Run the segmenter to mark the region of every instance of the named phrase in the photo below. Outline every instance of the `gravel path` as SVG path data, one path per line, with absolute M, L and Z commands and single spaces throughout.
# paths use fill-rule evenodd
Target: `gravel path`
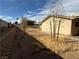
M 10 28 L 0 28 L 0 38 L 10 31 L 12 29 Z
M 62 57 L 61 57 L 54 52 L 53 52 L 45 47 L 42 43 L 38 42 L 35 38 L 24 32 L 18 28 L 17 28 L 16 32 L 16 36 L 14 37 L 16 37 L 15 42 L 16 49 L 15 47 L 14 52 L 9 58 L 10 59 L 62 59 Z
M 6 59 L 79 59 L 79 55 L 78 57 L 79 53 L 79 50 L 75 51 L 71 51 L 67 52 L 64 54 L 60 55 L 60 56 L 53 51 L 52 51 L 47 48 L 41 43 L 38 41 L 32 36 L 27 33 L 26 33 L 20 29 L 18 28 L 16 28 L 16 34 L 14 38 L 13 48 L 12 51 L 13 49 L 12 53 L 13 52 L 10 56 L 9 54 L 9 58 L 3 58 Z M 13 34 L 13 33 L 12 32 L 12 34 Z M 9 43 L 10 43 L 10 42 L 9 41 Z

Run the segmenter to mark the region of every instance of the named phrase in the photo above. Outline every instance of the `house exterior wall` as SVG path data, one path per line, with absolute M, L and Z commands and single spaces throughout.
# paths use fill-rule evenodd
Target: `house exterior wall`
M 58 33 L 66 35 L 71 35 L 72 25 L 72 20 L 62 19 L 64 21 L 61 21 L 60 32 Z
M 47 19 L 49 20 L 44 21 L 41 25 L 41 31 L 43 32 L 50 33 L 51 32 L 50 29 L 50 19 L 52 18 Z
M 42 32 L 45 32 L 50 34 L 51 33 L 50 24 L 50 20 L 52 24 L 52 34 L 53 32 L 53 19 L 56 19 L 56 33 L 58 33 L 58 29 L 59 21 L 61 19 L 62 20 L 60 24 L 60 29 L 59 33 L 62 34 L 67 35 L 71 35 L 71 28 L 72 20 L 64 19 L 61 18 L 55 18 L 51 17 L 49 18 L 41 24 L 41 28 Z

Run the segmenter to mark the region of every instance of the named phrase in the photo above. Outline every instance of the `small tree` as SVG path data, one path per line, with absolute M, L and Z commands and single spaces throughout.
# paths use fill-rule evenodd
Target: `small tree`
M 15 24 L 18 25 L 18 23 L 19 22 L 15 21 Z
M 23 29 L 25 30 L 25 29 L 27 25 L 27 23 L 26 18 L 22 18 L 21 20 L 21 24 L 20 24 Z

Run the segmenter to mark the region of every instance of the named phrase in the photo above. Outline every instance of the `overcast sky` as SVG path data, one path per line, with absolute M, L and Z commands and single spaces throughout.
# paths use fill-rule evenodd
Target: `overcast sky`
M 17 17 L 19 18 L 24 17 L 26 17 L 33 20 L 40 20 L 47 16 L 47 15 L 51 13 L 50 11 L 51 7 L 53 10 L 55 6 L 55 4 L 59 2 L 59 4 L 61 7 L 60 9 L 64 9 L 62 10 L 63 12 L 62 13 L 66 15 L 79 15 L 79 6 L 78 8 L 79 4 L 79 0 L 62 0 L 60 3 L 59 0 L 4 0 L 0 0 L 0 18 L 4 20 L 10 22 L 8 21 L 14 22 Z

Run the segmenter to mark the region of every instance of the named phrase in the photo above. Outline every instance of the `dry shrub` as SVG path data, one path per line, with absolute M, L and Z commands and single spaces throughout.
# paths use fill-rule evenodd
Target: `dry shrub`
M 71 42 L 67 42 L 71 39 L 68 39 L 64 37 L 60 37 L 58 41 L 54 40 L 53 41 L 53 37 L 51 41 L 50 37 L 51 39 L 50 35 L 45 34 L 42 32 L 38 31 L 38 29 L 31 29 L 29 30 L 28 28 L 27 32 L 32 35 L 33 33 L 33 37 L 34 37 L 44 45 L 48 48 L 57 53 L 64 53 L 70 51 L 78 50 L 79 49 L 79 45 L 75 44 Z M 34 34 L 35 32 L 35 36 Z
M 79 49 L 79 45 L 74 44 L 72 43 L 68 43 L 64 41 L 66 40 L 62 41 L 58 41 L 52 40 L 47 37 L 42 37 L 38 39 L 39 41 L 45 45 L 45 46 L 53 51 L 55 51 L 57 53 L 64 53 L 70 51 L 78 50 Z

